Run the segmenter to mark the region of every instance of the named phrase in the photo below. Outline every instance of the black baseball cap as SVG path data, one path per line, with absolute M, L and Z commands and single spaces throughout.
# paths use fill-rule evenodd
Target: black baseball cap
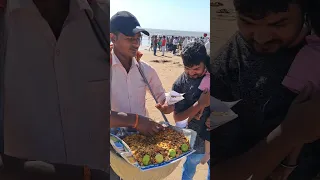
M 125 11 L 120 11 L 111 17 L 110 22 L 110 33 L 119 32 L 127 36 L 134 36 L 138 33 L 141 32 L 148 36 L 149 36 L 149 32 L 144 29 L 140 27 L 140 24 L 134 15 L 129 12 Z

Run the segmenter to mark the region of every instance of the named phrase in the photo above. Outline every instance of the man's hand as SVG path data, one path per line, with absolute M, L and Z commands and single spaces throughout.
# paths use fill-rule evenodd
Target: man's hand
M 211 131 L 213 128 L 213 127 L 209 125 L 211 124 L 210 121 L 211 121 L 210 117 L 208 118 L 207 119 L 205 123 L 206 127 L 207 125 L 207 130 Z
M 210 106 L 210 92 L 207 90 L 205 90 L 201 95 L 198 101 L 199 105 L 203 108 L 205 108 L 209 106 Z
M 136 129 L 142 134 L 148 136 L 152 136 L 156 134 L 160 131 L 165 129 L 161 124 L 157 123 L 149 118 L 141 116 L 139 117 L 139 121 Z
M 165 114 L 169 114 L 173 112 L 174 110 L 174 105 L 169 105 L 166 103 L 162 103 L 164 104 L 157 103 L 155 107 L 161 111 L 161 112 Z
M 282 133 L 287 137 L 289 137 L 299 144 L 308 143 L 312 142 L 320 138 L 320 130 L 319 132 L 320 122 L 319 110 L 320 104 L 320 91 L 315 91 L 315 85 L 309 83 L 308 85 L 299 95 L 294 101 L 291 106 L 284 121 L 281 126 Z

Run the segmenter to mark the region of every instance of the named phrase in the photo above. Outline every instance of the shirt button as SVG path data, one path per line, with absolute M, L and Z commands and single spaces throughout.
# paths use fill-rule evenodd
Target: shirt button
M 59 56 L 60 54 L 60 50 L 58 50 L 60 49 L 56 50 L 56 55 Z

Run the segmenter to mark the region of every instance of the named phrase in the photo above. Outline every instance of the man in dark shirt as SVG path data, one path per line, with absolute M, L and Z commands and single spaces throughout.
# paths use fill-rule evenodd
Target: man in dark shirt
M 183 171 L 182 180 L 192 180 L 193 177 L 196 171 L 196 167 L 204 155 L 204 140 L 199 137 L 201 130 L 205 129 L 205 122 L 210 114 L 210 98 L 209 93 L 203 92 L 198 88 L 206 72 L 206 61 L 209 61 L 209 58 L 206 52 L 205 46 L 199 42 L 194 42 L 188 44 L 184 49 L 181 54 L 185 70 L 175 82 L 172 89 L 177 92 L 181 93 L 185 93 L 184 97 L 185 99 L 175 104 L 174 119 L 177 122 L 182 121 L 188 119 L 189 121 L 188 128 L 196 131 L 198 135 L 197 135 L 194 147 L 196 151 L 195 153 L 187 157 L 187 159 L 183 167 Z M 204 109 L 202 114 L 198 120 L 194 118 L 203 107 Z M 209 169 L 207 179 L 210 180 L 210 167 Z M 207 99 L 207 103 L 203 103 L 202 98 Z M 210 162 L 207 163 L 210 165 Z
M 303 38 L 297 41 L 297 37 L 301 37 L 302 28 L 304 23 L 304 16 L 303 1 L 297 0 L 263 0 L 259 1 L 253 0 L 234 0 L 234 4 L 237 12 L 237 18 L 239 30 L 215 56 L 212 62 L 211 95 L 224 101 L 231 101 L 242 100 L 232 109 L 240 116 L 235 120 L 230 122 L 214 130 L 212 134 L 212 159 L 214 163 L 242 154 L 250 149 L 261 140 L 266 137 L 269 133 L 283 121 L 289 107 L 296 95 L 287 89 L 283 87 L 281 83 L 297 53 L 304 44 Z M 319 143 L 315 143 L 305 146 L 298 166 L 288 179 L 310 179 L 319 171 L 314 167 L 320 167 L 319 162 L 319 155 L 314 156 L 314 153 L 319 152 Z M 286 164 L 289 166 L 294 166 L 297 164 Z M 286 169 L 283 171 L 291 171 L 292 169 Z

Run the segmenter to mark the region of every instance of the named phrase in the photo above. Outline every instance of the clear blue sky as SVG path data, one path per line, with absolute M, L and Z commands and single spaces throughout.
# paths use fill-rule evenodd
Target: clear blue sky
M 128 11 L 135 15 L 140 23 L 141 27 L 148 28 L 159 29 L 176 30 L 189 31 L 210 32 L 210 0 L 110 0 L 110 19 L 117 11 Z

